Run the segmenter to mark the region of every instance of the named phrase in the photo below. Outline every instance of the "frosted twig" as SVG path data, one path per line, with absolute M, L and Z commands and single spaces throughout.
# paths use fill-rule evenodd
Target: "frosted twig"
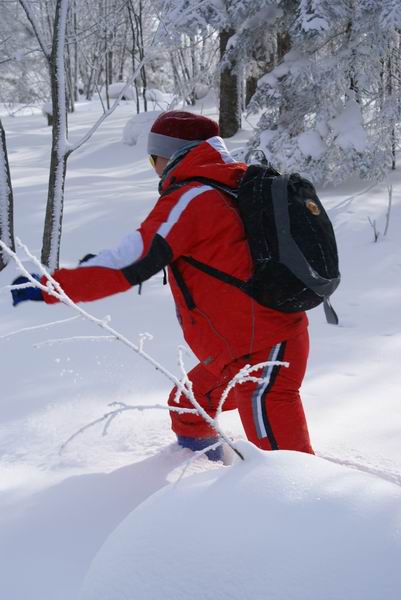
M 79 341 L 99 342 L 108 341 L 116 341 L 116 338 L 113 334 L 108 336 L 75 336 L 64 338 L 57 338 L 51 339 L 36 343 L 33 346 L 36 348 L 40 348 L 46 346 L 51 346 L 57 344 L 70 343 L 68 342 Z
M 244 460 L 243 456 L 234 446 L 231 441 L 221 429 L 216 418 L 214 419 L 210 416 L 197 400 L 193 392 L 193 385 L 188 377 L 183 360 L 182 351 L 182 346 L 179 350 L 179 362 L 181 370 L 183 374 L 184 387 L 190 393 L 186 394 L 193 406 L 197 409 L 198 413 L 218 434 L 233 450 L 242 460 Z
M 116 339 L 124 344 L 144 358 L 148 362 L 167 377 L 188 399 L 198 412 L 216 432 L 232 449 L 243 460 L 242 454 L 234 447 L 231 441 L 220 428 L 217 422 L 211 417 L 207 413 L 195 398 L 192 389 L 192 383 L 189 381 L 189 389 L 173 374 L 135 344 L 110 326 L 103 320 L 96 318 L 73 302 L 63 290 L 58 282 L 51 276 L 40 262 L 17 237 L 16 244 L 23 250 L 27 256 L 38 268 L 48 281 L 46 286 L 32 276 L 26 269 L 14 251 L 7 247 L 4 243 L 0 241 L 0 245 L 15 261 L 19 269 L 29 280 L 34 286 L 41 289 L 61 302 L 69 306 L 83 317 L 109 332 Z M 165 407 L 171 410 L 176 407 Z
M 177 387 L 174 398 L 174 402 L 177 404 L 179 404 L 179 400 L 181 393 L 183 387 L 184 389 L 185 385 L 185 380 L 184 378 L 180 380 L 181 385 L 179 388 L 177 385 Z
M 27 271 L 22 262 L 14 251 L 9 248 L 6 244 L 0 240 L 0 248 L 5 252 L 12 258 L 14 259 L 19 270 L 29 281 L 33 287 L 37 287 L 46 293 L 50 293 L 60 301 L 61 301 L 61 295 L 54 290 L 47 286 L 46 286 L 36 279 Z M 17 245 L 25 251 L 29 257 L 33 259 L 35 263 L 41 270 L 42 274 L 46 274 L 50 281 L 52 279 L 50 275 L 48 275 L 44 268 L 41 264 L 36 258 L 32 256 L 27 247 L 22 244 L 18 237 L 17 239 Z
M 124 344 L 141 356 L 155 368 L 162 373 L 186 396 L 197 412 L 216 432 L 239 457 L 243 460 L 243 456 L 236 448 L 231 441 L 221 429 L 216 419 L 212 418 L 195 398 L 192 387 L 192 383 L 189 379 L 184 366 L 182 355 L 182 347 L 179 352 L 179 356 L 180 366 L 183 373 L 183 377 L 181 381 L 173 374 L 154 359 L 142 349 L 109 325 L 106 321 L 95 317 L 76 304 L 64 291 L 58 282 L 48 273 L 46 269 L 21 241 L 18 237 L 16 241 L 17 246 L 23 250 L 28 258 L 32 261 L 46 279 L 47 283 L 46 286 L 31 275 L 26 269 L 14 251 L 9 248 L 0 240 L 0 246 L 7 254 L 13 258 L 22 274 L 25 275 L 32 284 L 71 308 L 83 317 L 92 322 L 109 333 L 117 340 Z M 180 407 L 171 407 L 165 407 L 170 410 L 176 408 L 180 410 Z M 100 422 L 97 419 L 94 423 Z M 88 428 L 85 426 L 84 431 Z
M 369 217 L 368 216 L 368 221 L 372 228 L 373 232 L 373 238 L 375 243 L 377 242 L 380 236 L 380 232 L 378 231 L 376 223 L 376 219 L 373 219 L 373 220 Z
M 75 316 L 69 318 L 57 321 L 47 323 L 30 327 L 26 327 L 9 333 L 5 335 L 0 336 L 0 339 L 8 339 L 8 338 L 22 333 L 44 329 L 69 322 L 75 321 L 80 319 L 80 316 Z
M 215 419 L 217 420 L 221 414 L 224 404 L 227 399 L 230 392 L 235 386 L 250 382 L 261 384 L 268 381 L 270 377 L 254 377 L 250 374 L 261 369 L 267 366 L 283 366 L 287 368 L 289 367 L 289 363 L 280 361 L 266 361 L 253 365 L 246 365 L 230 380 L 220 398 Z
M 29 282 L 20 284 L 12 285 L 8 285 L 3 288 L 1 289 L 7 292 L 16 290 L 27 289 L 32 287 L 32 284 Z
M 190 465 L 194 462 L 200 457 L 207 454 L 208 452 L 216 449 L 222 445 L 222 441 L 220 439 L 219 441 L 210 445 L 202 450 L 194 451 L 192 456 L 183 464 L 183 469 L 180 474 L 176 481 L 172 484 L 175 486 L 181 481 L 184 476 Z
M 189 379 L 184 363 L 183 355 L 186 350 L 183 346 L 178 346 L 178 363 L 182 374 L 182 378 L 180 380 L 184 388 L 188 390 L 189 394 L 193 395 L 193 387 L 192 383 Z M 176 395 L 175 399 L 178 404 L 179 401 L 179 396 Z
M 60 455 L 73 440 L 86 431 L 96 425 L 105 422 L 102 435 L 107 435 L 111 422 L 118 416 L 125 412 L 134 410 L 141 411 L 155 409 L 167 410 L 183 414 L 197 414 L 197 410 L 195 408 L 189 409 L 191 408 L 170 407 L 165 405 L 158 404 L 152 405 L 130 405 L 119 402 L 113 402 L 107 406 L 117 406 L 119 407 L 106 413 L 102 416 L 81 427 L 68 438 L 59 448 L 59 453 Z
M 139 334 L 139 350 L 142 352 L 144 348 L 144 344 L 146 340 L 150 340 L 149 341 L 153 340 L 153 335 L 147 332 L 146 332 Z

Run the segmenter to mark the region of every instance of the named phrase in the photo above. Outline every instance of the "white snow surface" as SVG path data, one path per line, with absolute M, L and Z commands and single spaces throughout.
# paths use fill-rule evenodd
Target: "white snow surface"
M 237 444 L 245 457 L 231 467 L 196 475 L 169 486 L 150 498 L 128 516 L 111 535 L 95 559 L 86 577 L 80 600 L 125 600 L 133 598 L 144 600 L 222 600 L 265 599 L 306 600 L 322 598 L 326 600 L 374 600 L 382 597 L 388 600 L 398 600 L 401 581 L 401 489 L 370 475 L 356 473 L 317 457 L 286 451 L 266 454 L 247 442 Z
M 223 551 L 220 559 L 226 567 L 235 549 L 251 576 L 240 585 L 251 586 L 274 559 L 284 574 L 274 600 L 303 599 L 312 584 L 303 570 L 299 572 L 296 590 L 284 576 L 288 555 L 295 570 L 308 566 L 304 538 L 297 552 L 287 544 L 303 531 L 315 541 L 309 561 L 317 565 L 314 577 L 329 564 L 348 578 L 344 585 L 384 584 L 384 592 L 370 598 L 393 598 L 401 583 L 391 569 L 398 551 L 399 523 L 396 509 L 401 483 L 401 373 L 398 365 L 401 352 L 401 238 L 401 210 L 400 173 L 393 173 L 393 207 L 388 236 L 375 244 L 368 217 L 375 219 L 380 232 L 384 231 L 388 182 L 374 185 L 354 179 L 341 186 L 318 191 L 336 229 L 343 281 L 332 301 L 340 317 L 340 327 L 327 326 L 321 308 L 310 312 L 311 353 L 302 395 L 316 457 L 305 457 L 283 452 L 220 468 L 201 458 L 188 470 L 193 474 L 154 498 L 154 521 L 166 523 L 166 540 L 192 571 L 193 546 L 180 550 L 174 541 L 175 536 L 191 541 L 191 531 L 204 533 L 197 542 L 203 549 L 209 540 Z M 120 523 L 129 518 L 106 544 L 98 557 L 107 556 L 107 545 L 116 543 L 116 555 L 123 556 L 126 549 L 119 543 L 128 536 L 139 505 L 179 476 L 189 453 L 175 447 L 167 411 L 132 411 L 115 420 L 105 437 L 101 425 L 86 430 L 59 453 L 60 445 L 81 427 L 106 413 L 110 401 L 149 405 L 166 402 L 171 384 L 138 356 L 117 342 L 69 341 L 38 346 L 49 339 L 102 334 L 92 324 L 76 318 L 68 307 L 28 303 L 12 308 L 7 286 L 18 274 L 12 262 L 0 274 L 0 549 L 1 597 L 10 600 L 75 600 L 93 558 Z M 104 122 L 91 139 L 71 156 L 67 173 L 61 259 L 63 266 L 74 266 L 86 253 L 116 247 L 124 236 L 134 231 L 157 200 L 157 179 L 148 164 L 144 133 L 135 146 L 125 145 L 121 139 L 126 122 L 135 115 L 135 102 L 126 102 Z M 15 231 L 37 256 L 40 252 L 47 188 L 51 133 L 39 111 L 35 115 L 22 111 L 4 119 L 15 198 Z M 145 284 L 140 297 L 136 289 L 84 306 L 99 319 L 111 315 L 111 325 L 136 342 L 144 331 L 155 335 L 144 348 L 177 375 L 177 346 L 184 343 L 177 323 L 173 303 L 160 274 Z M 81 102 L 68 122 L 71 142 L 80 138 L 103 112 L 100 103 Z M 236 494 L 255 502 L 254 515 L 263 513 L 272 534 L 264 538 L 246 526 L 255 523 L 251 509 L 247 519 L 229 507 L 237 507 Z M 224 414 L 220 425 L 237 441 L 244 435 L 237 413 Z M 188 524 L 189 507 L 182 509 L 183 520 L 172 525 L 173 503 L 183 507 L 187 498 L 194 505 L 193 522 Z M 227 143 L 232 150 L 243 147 L 251 132 L 245 129 Z M 215 103 L 208 96 L 195 110 L 216 118 Z M 374 541 L 382 552 L 382 576 L 373 566 Z M 96 559 L 86 581 L 88 594 L 96 582 Z M 319 529 L 330 534 L 332 555 L 319 536 Z M 224 541 L 215 540 L 213 527 L 218 526 L 220 514 Z M 222 572 L 211 571 L 215 584 L 228 581 Z M 191 354 L 184 359 L 189 369 L 197 362 Z M 336 528 L 350 532 L 342 541 L 336 534 Z M 211 514 L 212 498 L 223 504 Z M 197 489 L 206 503 L 202 514 Z M 101 581 L 113 583 L 106 570 Z M 244 591 L 243 600 L 259 598 Z M 154 562 L 156 575 L 164 563 Z M 349 569 L 341 557 L 344 552 L 349 559 Z M 26 267 L 33 268 L 20 251 Z M 135 552 L 135 538 L 128 556 Z M 290 511 L 291 488 L 295 491 Z M 145 516 L 148 504 L 139 509 Z M 247 535 L 256 543 L 248 546 Z

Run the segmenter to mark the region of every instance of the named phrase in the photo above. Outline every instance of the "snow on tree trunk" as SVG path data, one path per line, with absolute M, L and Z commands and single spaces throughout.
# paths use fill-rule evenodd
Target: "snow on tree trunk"
M 7 153 L 5 133 L 0 118 L 0 239 L 10 248 L 14 250 L 13 221 L 13 197 L 10 173 Z M 0 271 L 4 268 L 9 260 L 7 256 L 0 252 Z
M 220 94 L 219 117 L 219 124 L 222 137 L 231 137 L 241 128 L 241 118 L 239 102 L 239 88 L 238 77 L 235 71 L 235 64 L 231 64 L 223 65 L 220 77 Z M 220 32 L 220 57 L 223 58 L 226 51 L 229 40 L 235 34 L 234 30 L 230 29 Z
M 58 0 L 56 7 L 53 41 L 51 57 L 51 83 L 53 114 L 52 143 L 51 158 L 47 204 L 41 257 L 42 263 L 49 267 L 50 271 L 58 269 L 62 226 L 64 187 L 67 160 L 69 155 L 67 137 L 67 116 L 64 53 L 66 32 L 67 16 L 69 5 L 69 0 Z

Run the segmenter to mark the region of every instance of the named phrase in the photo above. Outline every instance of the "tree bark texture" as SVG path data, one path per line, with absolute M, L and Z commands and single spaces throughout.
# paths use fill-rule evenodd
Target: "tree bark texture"
M 67 16 L 69 0 L 57 0 L 51 60 L 51 87 L 53 112 L 52 145 L 47 203 L 41 257 L 42 263 L 52 271 L 58 269 L 62 227 L 65 176 L 68 156 L 67 145 L 67 113 L 64 56 Z
M 13 227 L 13 196 L 10 172 L 8 160 L 5 132 L 0 118 L 0 238 L 7 246 L 13 250 L 15 249 Z M 0 251 L 0 271 L 8 264 L 9 257 Z
M 235 64 L 230 64 L 223 68 L 220 75 L 220 90 L 219 113 L 219 120 L 220 132 L 222 137 L 230 137 L 237 133 L 241 126 L 241 119 L 239 95 L 239 83 L 237 74 L 235 72 Z M 234 30 L 220 31 L 220 60 L 224 57 L 228 41 L 234 34 Z

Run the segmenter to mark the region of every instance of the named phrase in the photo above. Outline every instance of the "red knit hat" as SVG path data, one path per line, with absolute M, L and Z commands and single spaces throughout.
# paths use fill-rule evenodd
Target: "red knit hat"
M 157 118 L 152 127 L 148 137 L 148 154 L 168 158 L 190 142 L 207 140 L 212 137 L 219 135 L 219 125 L 214 121 L 204 116 L 184 111 L 169 111 L 162 114 Z

